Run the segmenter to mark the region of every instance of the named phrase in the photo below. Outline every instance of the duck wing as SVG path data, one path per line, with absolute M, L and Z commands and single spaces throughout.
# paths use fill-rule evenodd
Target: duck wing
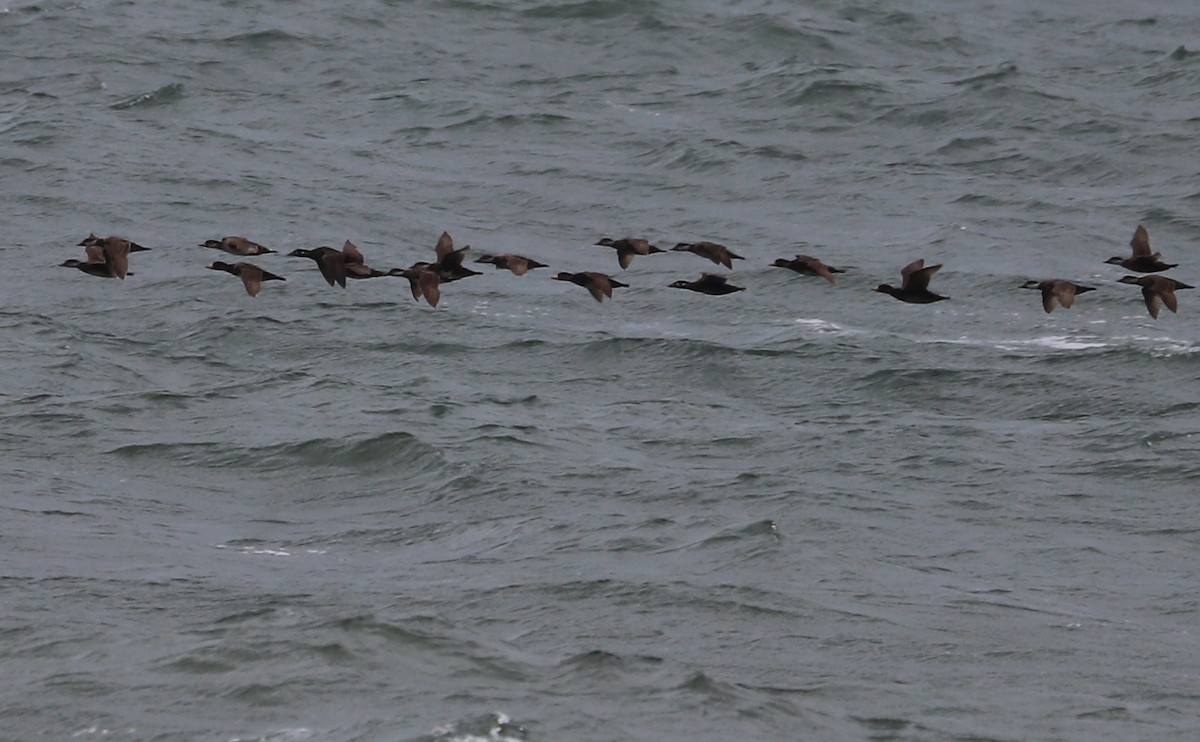
M 416 269 L 408 269 L 398 274 L 404 277 L 409 281 L 411 294 L 412 294 L 414 301 L 418 301 L 422 298 L 421 277 L 421 273 Z
M 1150 286 L 1143 286 L 1142 292 L 1146 306 L 1153 319 L 1158 319 L 1162 303 L 1159 294 Z
M 813 274 L 823 278 L 833 285 L 837 285 L 837 279 L 833 274 L 831 268 L 818 259 L 810 257 L 804 256 L 802 262 Z
M 1165 280 L 1155 280 L 1152 285 L 1156 294 L 1164 305 L 1173 313 L 1177 313 L 1177 300 L 1174 292 L 1176 287 L 1173 279 L 1165 279 L 1165 277 L 1157 277 Z
M 90 244 L 85 247 L 86 263 L 106 264 L 106 258 L 104 250 L 99 244 Z
M 650 243 L 645 238 L 627 238 L 627 239 L 620 241 L 625 243 L 628 248 L 632 250 L 635 254 L 642 255 L 650 255 Z
M 109 268 L 110 275 L 123 280 L 128 273 L 128 256 L 131 245 L 126 241 L 106 241 L 102 248 L 105 260 Z
M 528 260 L 522 257 L 513 255 L 506 256 L 504 266 L 516 276 L 522 276 L 526 274 L 530 268 Z
M 1058 292 L 1058 288 L 1054 283 L 1044 282 L 1040 288 L 1043 309 L 1047 313 L 1051 313 L 1056 306 L 1060 303 L 1060 296 Z M 1069 307 L 1070 303 L 1063 303 L 1063 307 Z
M 317 260 L 318 267 L 324 278 L 330 286 L 337 284 L 344 288 L 346 284 L 346 267 L 343 252 L 330 248 L 324 248 Z
M 1140 223 L 1135 231 L 1130 243 L 1132 250 L 1133 257 L 1151 256 L 1150 246 L 1146 229 Z
M 419 288 L 420 292 L 431 306 L 436 307 L 440 299 L 440 279 L 436 272 L 428 270 L 420 270 L 418 278 L 417 285 Z
M 364 264 L 364 256 L 354 243 L 346 239 L 342 249 L 343 262 L 350 264 Z
M 725 276 L 711 273 L 702 273 L 702 277 L 693 284 L 698 290 L 719 290 L 723 288 L 727 285 L 727 279 Z
M 733 255 L 726 247 L 718 243 L 706 242 L 701 242 L 693 246 L 698 254 L 708 258 L 715 263 L 722 265 L 728 269 L 732 269 L 731 259 Z
M 1075 298 L 1077 289 L 1076 285 L 1066 281 L 1055 281 L 1052 286 L 1050 293 L 1055 300 L 1065 308 L 1071 308 Z M 1045 291 L 1043 294 L 1045 304 Z
M 924 259 L 918 259 L 903 268 L 901 272 L 903 281 L 902 286 L 903 290 L 918 292 L 927 290 L 931 277 L 943 266 L 939 264 L 924 268 Z
M 372 268 L 362 263 L 343 263 L 347 278 L 354 278 L 361 279 L 384 276 L 388 274 Z
M 1172 313 L 1177 313 L 1177 302 L 1174 290 L 1168 289 L 1161 292 L 1160 296 L 1163 303 Z
M 264 271 L 250 263 L 239 262 L 235 266 L 235 272 L 241 279 L 248 294 L 253 297 L 259 293 L 264 276 Z
M 447 255 L 454 251 L 453 240 L 449 234 L 444 231 L 440 236 L 435 246 L 435 253 L 439 262 Z
M 251 255 L 260 254 L 266 249 L 260 245 L 243 237 L 237 236 L 228 236 L 222 240 L 218 248 L 230 253 L 238 255 Z
M 584 285 L 595 299 L 601 303 L 605 297 L 611 298 L 613 286 L 612 280 L 608 276 L 604 274 L 593 272 L 585 272 L 586 279 Z
M 470 246 L 465 246 L 457 250 L 453 250 L 443 253 L 439 253 L 439 259 L 437 263 L 442 270 L 447 271 L 454 271 L 462 267 L 466 253 L 470 250 Z

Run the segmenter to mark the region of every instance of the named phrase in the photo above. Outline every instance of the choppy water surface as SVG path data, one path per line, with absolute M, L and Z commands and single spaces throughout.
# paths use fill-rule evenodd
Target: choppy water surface
M 1180 291 L 1180 311 L 1153 321 L 1112 257 L 1142 222 L 1181 280 L 1196 283 L 1200 10 L 1184 3 L 739 3 L 612 0 L 501 3 L 432 1 L 412 3 L 12 3 L 0 15 L 0 167 L 6 188 L 0 399 L 0 642 L 0 739 L 274 740 L 1191 739 L 1200 723 L 1196 514 L 1200 295 Z M 551 265 L 522 277 L 494 271 L 446 286 L 437 310 L 413 302 L 403 279 L 381 278 L 328 289 L 311 261 L 269 254 L 254 261 L 286 277 L 250 299 L 235 278 L 203 268 L 218 255 L 197 242 L 239 233 L 282 251 L 353 239 L 379 269 L 428 259 L 442 229 L 479 252 L 521 252 Z M 691 254 L 640 256 L 622 272 L 600 235 L 725 242 L 742 255 L 730 277 L 747 291 L 715 298 L 666 287 L 717 267 Z M 86 233 L 123 234 L 153 249 L 133 256 L 128 281 L 99 280 L 58 266 Z M 913 307 L 869 291 L 916 257 L 945 265 L 931 286 L 952 301 Z M 581 288 L 548 279 L 557 270 L 606 270 L 631 285 L 600 306 Z M 1047 316 L 1024 280 L 1057 277 L 1097 287 Z M 768 265 L 803 251 L 847 270 L 837 288 Z

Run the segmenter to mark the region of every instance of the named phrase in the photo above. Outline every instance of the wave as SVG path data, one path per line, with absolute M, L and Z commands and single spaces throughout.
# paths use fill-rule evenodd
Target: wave
M 786 104 L 796 106 L 842 104 L 861 101 L 870 106 L 876 105 L 876 101 L 868 100 L 887 90 L 881 84 L 837 78 L 815 80 L 807 83 L 799 90 L 785 99 Z
M 109 105 L 112 110 L 124 110 L 134 108 L 167 105 L 174 103 L 184 98 L 186 94 L 186 87 L 180 83 L 171 83 L 150 91 L 127 97 Z
M 279 29 L 266 30 L 234 34 L 219 39 L 219 43 L 227 45 L 242 46 L 252 49 L 259 49 L 274 45 L 306 42 L 303 38 Z
M 518 723 L 512 721 L 508 715 L 501 711 L 468 718 L 437 726 L 428 734 L 416 738 L 413 742 L 523 742 L 528 739 L 528 731 Z
M 1008 79 L 1015 76 L 1020 72 L 1015 62 L 1005 61 L 985 71 L 962 78 L 951 80 L 948 84 L 959 86 L 979 86 L 984 83 Z
M 611 19 L 627 15 L 643 16 L 651 14 L 658 4 L 652 0 L 585 0 L 581 2 L 551 3 L 541 3 L 521 11 L 521 15 L 528 18 L 542 19 L 601 20 Z
M 406 477 L 421 473 L 443 471 L 447 462 L 437 449 L 407 432 L 391 432 L 356 440 L 318 438 L 261 446 L 249 446 L 220 442 L 183 442 L 132 444 L 117 447 L 107 452 L 130 461 L 141 462 L 161 460 L 213 467 L 229 467 L 259 471 L 314 471 L 327 467 L 365 472 L 390 470 L 403 471 Z

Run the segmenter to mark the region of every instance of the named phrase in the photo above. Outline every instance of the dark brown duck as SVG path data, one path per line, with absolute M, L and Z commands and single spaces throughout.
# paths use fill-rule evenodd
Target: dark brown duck
M 708 273 L 703 273 L 700 279 L 693 281 L 678 280 L 668 285 L 673 288 L 685 289 L 709 295 L 725 295 L 744 290 L 744 287 L 737 286 L 729 284 L 725 276 Z
M 198 245 L 202 247 L 221 250 L 232 255 L 243 256 L 252 256 L 273 253 L 277 252 L 246 238 L 238 236 L 227 236 L 220 239 L 210 239 Z
M 288 253 L 288 257 L 303 257 L 311 259 L 316 263 L 323 277 L 331 287 L 336 284 L 344 288 L 346 284 L 347 273 L 345 256 L 342 251 L 325 246 L 312 249 L 296 249 Z
M 440 278 L 437 272 L 425 265 L 411 267 L 406 269 L 396 268 L 388 271 L 388 275 L 403 277 L 409 280 L 412 296 L 416 302 L 423 298 L 432 306 L 436 307 L 440 299 Z
M 492 264 L 499 270 L 508 270 L 517 276 L 523 276 L 530 270 L 548 266 L 530 258 L 513 254 L 501 254 L 499 255 L 485 255 L 478 258 L 475 262 Z
M 264 281 L 274 280 L 285 281 L 283 277 L 273 274 L 247 262 L 241 262 L 230 264 L 220 261 L 216 261 L 206 267 L 210 269 L 223 271 L 240 277 L 247 293 L 253 297 L 258 294 Z
M 354 279 L 363 279 L 386 276 L 390 273 L 377 270 L 365 265 L 364 256 L 354 243 L 348 240 L 344 244 L 342 249 L 343 261 L 347 278 Z
M 611 298 L 613 288 L 628 287 L 628 285 L 618 281 L 603 273 L 588 271 L 574 273 L 561 272 L 554 276 L 553 280 L 568 281 L 587 289 L 596 301 L 602 303 L 605 298 Z
M 90 233 L 87 237 L 82 240 L 77 246 L 87 247 L 91 246 L 106 247 L 122 247 L 126 248 L 126 253 L 132 252 L 149 251 L 150 249 L 119 236 L 110 236 L 102 238 Z
M 1119 265 L 1125 269 L 1143 273 L 1149 273 L 1163 271 L 1177 266 L 1179 264 L 1167 264 L 1161 261 L 1162 253 L 1151 253 L 1147 230 L 1142 225 L 1138 225 L 1130 242 L 1132 256 L 1125 258 L 1116 255 L 1104 262 Z
M 424 262 L 416 262 L 409 268 L 414 269 L 424 268 L 432 271 L 437 274 L 440 282 L 450 282 L 476 275 L 481 275 L 481 272 L 470 269 L 462 264 L 467 253 L 472 248 L 468 245 L 455 250 L 452 239 L 448 232 L 443 232 L 435 246 L 436 261 L 432 263 Z
M 902 280 L 902 286 L 897 288 L 885 283 L 877 286 L 874 291 L 888 294 L 899 300 L 909 303 L 924 304 L 950 299 L 948 297 L 939 295 L 930 291 L 928 285 L 932 277 L 942 266 L 941 264 L 925 267 L 923 259 L 919 259 L 907 265 L 901 270 Z
M 60 264 L 61 267 L 66 267 L 75 268 L 86 274 L 98 277 L 107 278 L 124 278 L 114 274 L 107 262 L 102 259 L 98 261 L 89 260 L 85 261 L 81 261 L 76 259 L 69 259 Z M 132 272 L 126 271 L 125 275 L 134 275 Z
M 1165 305 L 1172 313 L 1177 312 L 1177 300 L 1174 291 L 1195 288 L 1192 286 L 1165 276 L 1157 275 L 1131 276 L 1127 275 L 1119 279 L 1119 283 L 1132 284 L 1141 286 L 1143 296 L 1148 312 L 1154 319 L 1158 319 L 1161 307 Z
M 727 247 L 721 244 L 707 241 L 701 241 L 692 243 L 678 243 L 671 251 L 687 251 L 710 260 L 715 263 L 722 265 L 728 269 L 732 269 L 732 259 L 744 259 L 743 257 L 734 253 Z
M 798 255 L 791 260 L 783 258 L 776 259 L 771 265 L 775 267 L 782 267 L 803 274 L 817 276 L 823 278 L 833 285 L 837 285 L 836 273 L 844 273 L 844 270 L 832 267 L 825 264 L 820 260 L 814 257 L 803 255 Z
M 596 242 L 596 246 L 605 246 L 614 248 L 617 252 L 619 266 L 623 269 L 627 269 L 636 255 L 646 255 L 666 252 L 656 246 L 650 244 L 648 240 L 641 238 L 623 238 L 615 240 L 604 236 Z
M 85 246 L 86 261 L 71 259 L 64 262 L 60 266 L 75 268 L 90 275 L 101 277 L 111 277 L 123 280 L 128 275 L 133 275 L 128 270 L 128 257 L 132 243 L 124 239 L 97 238 Z
M 1023 284 L 1020 288 L 1040 290 L 1042 299 L 1042 305 L 1046 313 L 1051 313 L 1057 304 L 1068 309 L 1072 307 L 1075 297 L 1079 294 L 1094 290 L 1093 287 L 1084 286 L 1060 279 L 1050 279 L 1041 281 L 1030 280 Z
M 470 249 L 469 245 L 458 249 L 454 249 L 452 237 L 445 230 L 440 236 L 435 246 L 435 262 L 419 261 L 406 268 L 393 268 L 386 275 L 408 278 L 413 299 L 419 301 L 422 297 L 432 306 L 436 307 L 440 299 L 440 285 L 474 275 L 482 274 L 462 265 L 464 258 Z

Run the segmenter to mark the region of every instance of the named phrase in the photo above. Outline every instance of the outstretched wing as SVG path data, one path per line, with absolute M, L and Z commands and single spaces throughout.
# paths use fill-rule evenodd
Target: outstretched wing
M 591 294 L 598 302 L 602 302 L 605 297 L 611 298 L 613 286 L 611 279 L 607 275 L 596 272 L 585 272 L 586 279 L 585 286 Z
M 106 258 L 104 249 L 98 244 L 90 244 L 85 247 L 86 263 L 106 264 Z
M 1133 257 L 1150 256 L 1151 252 L 1148 238 L 1148 234 L 1144 226 L 1139 224 L 1135 231 L 1130 243 L 1132 250 Z
M 1058 281 L 1053 288 L 1053 295 L 1064 308 L 1068 308 L 1072 307 L 1076 294 L 1076 285 L 1065 281 Z
M 1160 301 L 1159 296 L 1151 287 L 1147 286 L 1142 288 L 1142 292 L 1146 306 L 1153 319 L 1158 319 L 1162 302 Z
M 338 250 L 330 249 L 323 251 L 317 262 L 323 276 L 330 286 L 337 284 L 344 288 L 346 284 L 346 268 L 343 254 Z
M 447 255 L 453 251 L 453 241 L 450 235 L 444 231 L 439 238 L 436 244 L 435 251 L 438 261 L 441 261 Z
M 236 264 L 237 272 L 241 279 L 248 294 L 253 297 L 257 295 L 260 291 L 264 272 L 256 266 L 249 263 L 241 262 Z
M 506 266 L 515 276 L 523 276 L 529 271 L 529 262 L 523 257 L 512 255 L 506 257 Z
M 1159 294 L 1164 305 L 1173 313 L 1177 312 L 1177 301 L 1173 288 L 1167 288 Z
M 343 259 L 344 263 L 360 264 L 364 263 L 364 257 L 355 244 L 346 239 L 342 249 Z
M 127 274 L 128 268 L 128 255 L 131 245 L 125 240 L 115 241 L 110 240 L 105 242 L 103 249 L 105 261 L 108 265 L 110 275 L 123 280 Z
M 837 285 L 837 279 L 831 271 L 830 267 L 825 265 L 820 259 L 804 256 L 802 262 L 813 274 L 823 278 L 833 285 Z
M 426 300 L 431 306 L 436 307 L 440 299 L 440 279 L 436 272 L 429 270 L 420 270 L 418 279 L 420 290 Z
M 920 291 L 927 290 L 931 277 L 943 266 L 939 264 L 924 268 L 924 259 L 918 259 L 902 269 L 902 275 L 903 281 L 902 288 L 912 291 Z

